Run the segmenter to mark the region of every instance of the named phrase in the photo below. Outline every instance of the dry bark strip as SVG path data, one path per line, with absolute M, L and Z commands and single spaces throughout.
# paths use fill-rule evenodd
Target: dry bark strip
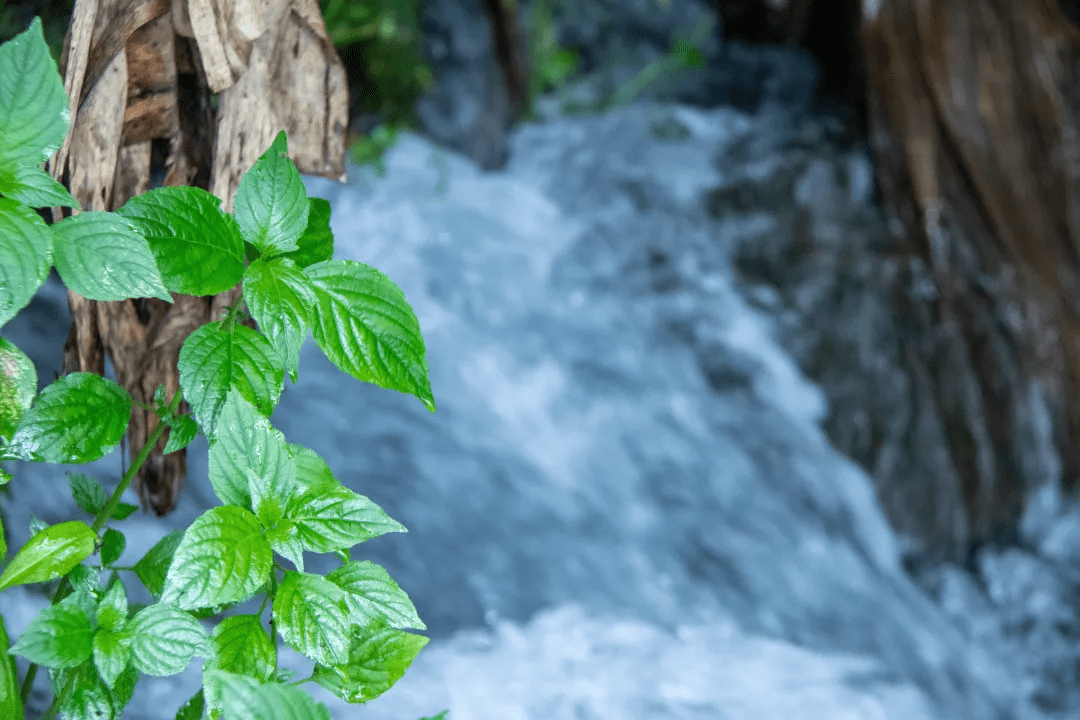
M 84 210 L 112 210 L 154 185 L 156 154 L 163 154 L 163 185 L 197 185 L 217 195 L 229 211 L 239 179 L 281 130 L 288 132 L 291 157 L 302 172 L 344 180 L 344 158 L 349 88 L 343 66 L 330 42 L 316 0 L 77 0 L 62 57 L 65 87 L 71 99 L 72 131 L 48 167 L 56 179 L 65 179 Z M 120 382 L 137 401 L 150 402 L 155 389 L 163 383 L 170 395 L 178 389 L 176 365 L 180 345 L 193 330 L 215 317 L 239 294 L 237 289 L 210 299 L 173 294 L 174 304 L 152 299 L 98 303 L 68 292 L 73 324 L 65 349 L 65 371 L 104 372 L 106 358 L 110 359 Z M 166 435 L 138 476 L 135 485 L 145 505 L 161 515 L 174 508 L 185 479 L 186 458 L 183 451 L 161 457 Z M 127 438 L 130 454 L 136 453 L 157 423 L 156 415 L 134 408 Z M 217 110 L 210 99 L 217 94 Z
M 1080 141 L 1080 34 L 1055 0 L 1032 0 L 1020 4 L 987 0 L 881 0 L 875 14 L 863 17 L 863 37 L 870 83 L 871 121 L 882 194 L 908 231 L 909 247 L 931 267 L 940 294 L 934 304 L 941 340 L 939 352 L 917 358 L 934 387 L 960 479 L 965 516 L 947 518 L 976 544 L 1013 533 L 1027 494 L 1015 428 L 1034 378 L 1040 380 L 1059 409 L 1057 445 L 1063 459 L 1065 484 L 1075 487 L 1080 477 Z

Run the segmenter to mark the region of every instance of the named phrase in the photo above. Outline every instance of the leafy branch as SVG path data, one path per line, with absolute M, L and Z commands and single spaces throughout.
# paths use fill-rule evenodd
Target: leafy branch
M 94 520 L 61 522 L 38 530 L 0 573 L 0 588 L 60 580 L 50 603 L 11 645 L 0 622 L 0 647 L 31 662 L 20 691 L 12 659 L 0 657 L 0 717 L 20 718 L 39 666 L 48 668 L 55 695 L 46 717 L 119 718 L 140 676 L 182 673 L 196 655 L 203 659 L 203 687 L 176 712 L 178 720 L 229 717 L 322 720 L 329 712 L 296 686 L 311 681 L 349 702 L 366 702 L 392 687 L 427 642 L 423 624 L 408 596 L 379 564 L 351 559 L 351 548 L 376 536 L 406 530 L 369 499 L 342 484 L 316 452 L 288 441 L 268 420 L 281 395 L 286 372 L 296 381 L 302 344 L 310 331 L 325 356 L 356 379 L 413 395 L 435 410 L 420 324 L 400 288 L 380 272 L 360 262 L 334 259 L 329 203 L 308 197 L 281 132 L 238 185 L 232 214 L 222 211 L 220 199 L 196 187 L 165 187 L 134 197 L 115 212 L 78 212 L 50 227 L 31 208 L 47 205 L 79 208 L 73 197 L 40 168 L 67 133 L 66 97 L 37 22 L 0 50 L 0 325 L 24 308 L 54 265 L 68 288 L 94 300 L 217 294 L 240 284 L 242 295 L 219 321 L 205 324 L 185 339 L 178 357 L 179 390 L 169 399 L 160 387 L 151 406 L 159 421 L 111 494 L 87 475 L 70 475 L 73 500 Z M 0 459 L 69 464 L 95 462 L 115 449 L 125 433 L 134 402 L 124 387 L 92 373 L 72 373 L 38 391 L 32 362 L 10 342 L 0 340 Z M 209 440 L 209 479 L 222 505 L 205 510 L 185 531 L 168 534 L 133 565 L 117 565 L 127 541 L 112 525 L 137 509 L 120 499 L 167 430 L 166 454 L 183 448 L 200 432 Z M 292 683 L 276 663 L 279 639 L 316 663 L 311 677 Z M 337 554 L 343 564 L 325 576 L 305 571 L 305 553 Z M 220 617 L 222 610 L 262 595 L 259 613 L 220 618 L 208 632 L 202 621 Z M 155 601 L 144 608 L 129 607 L 125 581 L 134 575 Z M 259 329 L 238 322 L 246 311 Z M 97 553 L 100 566 L 83 562 Z

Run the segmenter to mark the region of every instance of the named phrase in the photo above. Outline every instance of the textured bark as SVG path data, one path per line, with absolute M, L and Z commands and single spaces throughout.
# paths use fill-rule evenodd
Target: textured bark
M 229 211 L 240 178 L 281 129 L 289 134 L 290 155 L 302 172 L 343 180 L 348 101 L 345 71 L 327 35 L 315 0 L 77 0 L 62 59 L 73 124 L 71 133 L 49 167 L 55 178 L 65 179 L 84 210 L 112 210 L 154 185 L 196 185 L 215 193 Z M 150 403 L 159 384 L 171 395 L 179 388 L 176 366 L 180 345 L 193 330 L 217 316 L 239 294 L 236 289 L 210 299 L 173 294 L 173 304 L 154 299 L 98 303 L 69 292 L 73 324 L 65 349 L 65 372 L 84 371 L 103 373 L 108 357 L 119 380 L 137 402 Z M 175 507 L 187 465 L 183 451 L 161 456 L 167 433 L 135 480 L 143 503 L 161 515 Z M 127 439 L 133 457 L 157 424 L 156 415 L 134 408 Z M 211 93 L 217 93 L 218 110 L 212 110 Z
M 527 100 L 528 86 L 528 69 L 525 50 L 515 11 L 513 0 L 484 0 L 484 8 L 492 26 L 492 35 L 495 54 L 502 71 L 508 97 L 516 115 L 520 114 Z
M 1065 484 L 1075 486 L 1080 473 L 1080 136 L 1080 35 L 1055 0 L 1032 0 L 1024 3 L 960 0 L 884 0 L 873 17 L 863 17 L 863 34 L 870 84 L 870 115 L 881 190 L 891 210 L 907 230 L 908 245 L 931 269 L 938 295 L 933 301 L 939 345 L 930 354 L 911 351 L 912 360 L 930 382 L 950 444 L 963 498 L 964 517 L 947 518 L 954 525 L 966 525 L 967 539 L 976 544 L 1013 534 L 1027 494 L 1016 427 L 1019 408 L 1026 407 L 1031 379 L 1039 379 L 1059 411 L 1057 445 L 1063 461 Z

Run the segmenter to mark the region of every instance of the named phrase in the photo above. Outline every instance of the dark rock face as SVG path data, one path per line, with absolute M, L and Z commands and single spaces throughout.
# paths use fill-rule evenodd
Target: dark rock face
M 436 89 L 417 103 L 416 110 L 423 131 L 434 140 L 471 158 L 485 170 L 504 166 L 508 156 L 506 132 L 514 115 L 505 80 L 496 56 L 491 25 L 480 0 L 432 0 L 421 4 L 421 24 L 426 48 L 434 74 Z

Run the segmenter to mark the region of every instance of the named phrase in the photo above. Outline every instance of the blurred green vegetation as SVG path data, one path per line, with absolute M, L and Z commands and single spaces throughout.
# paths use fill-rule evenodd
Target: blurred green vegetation
M 352 116 L 367 115 L 377 118 L 374 128 L 351 143 L 350 152 L 354 161 L 361 164 L 373 164 L 380 170 L 383 153 L 393 144 L 399 132 L 415 125 L 414 104 L 433 84 L 433 74 L 423 57 L 419 20 L 419 0 L 320 0 L 320 7 L 330 36 L 345 63 L 352 93 Z
M 578 54 L 572 50 L 563 47 L 558 44 L 555 16 L 555 0 L 532 0 L 527 25 L 527 40 L 529 56 L 529 68 L 525 114 L 528 118 L 534 116 L 534 102 L 543 92 L 560 90 L 578 70 Z
M 59 60 L 74 4 L 74 0 L 17 0 L 13 2 L 4 2 L 0 9 L 0 42 L 6 42 L 28 27 L 34 16 L 41 16 L 44 36 L 55 61 L 59 64 Z

